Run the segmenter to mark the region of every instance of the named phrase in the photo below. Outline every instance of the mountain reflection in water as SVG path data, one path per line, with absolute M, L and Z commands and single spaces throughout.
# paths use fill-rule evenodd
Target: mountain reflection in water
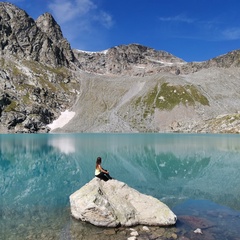
M 240 165 L 239 155 L 240 151 L 240 136 L 236 135 L 190 134 L 31 134 L 0 135 L 0 190 L 1 194 L 0 211 L 1 215 L 0 224 L 0 235 L 11 239 L 15 235 L 26 230 L 26 226 L 37 225 L 30 229 L 47 229 L 58 232 L 69 220 L 69 195 L 81 187 L 93 178 L 96 158 L 100 155 L 103 160 L 102 165 L 109 170 L 111 175 L 115 178 L 126 183 L 140 192 L 154 196 L 164 202 L 172 208 L 179 206 L 190 200 L 205 200 L 229 207 L 235 211 L 240 210 L 240 193 L 239 189 L 240 183 L 239 173 Z M 50 229 L 51 223 L 55 225 Z

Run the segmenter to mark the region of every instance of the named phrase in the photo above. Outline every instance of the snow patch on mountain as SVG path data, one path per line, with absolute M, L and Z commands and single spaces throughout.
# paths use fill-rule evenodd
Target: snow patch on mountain
M 75 112 L 71 112 L 67 110 L 63 112 L 61 112 L 61 114 L 58 119 L 54 120 L 52 123 L 47 125 L 51 130 L 58 129 L 56 128 L 61 128 L 65 125 L 75 116 Z

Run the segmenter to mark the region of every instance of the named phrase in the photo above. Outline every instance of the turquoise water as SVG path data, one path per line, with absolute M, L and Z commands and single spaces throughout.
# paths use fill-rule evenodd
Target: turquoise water
M 0 190 L 1 194 L 0 207 L 0 239 L 65 239 L 62 233 L 72 221 L 69 210 L 69 195 L 81 187 L 93 178 L 96 158 L 100 155 L 103 160 L 102 164 L 104 168 L 108 169 L 113 177 L 146 194 L 150 194 L 164 202 L 178 215 L 180 220 L 177 226 L 181 230 L 184 225 L 187 232 L 186 218 L 180 218 L 185 215 L 207 217 L 209 221 L 219 224 L 226 237 L 221 239 L 230 239 L 240 235 L 240 179 L 239 175 L 240 167 L 240 135 L 184 134 L 30 134 L 0 135 Z M 227 225 L 231 220 L 236 229 Z M 84 226 L 85 232 L 91 226 Z

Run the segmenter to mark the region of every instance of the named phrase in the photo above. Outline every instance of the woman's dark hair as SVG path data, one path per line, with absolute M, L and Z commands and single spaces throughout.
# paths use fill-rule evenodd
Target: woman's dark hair
M 101 157 L 98 157 L 96 161 L 96 169 L 98 166 L 99 165 L 101 164 Z

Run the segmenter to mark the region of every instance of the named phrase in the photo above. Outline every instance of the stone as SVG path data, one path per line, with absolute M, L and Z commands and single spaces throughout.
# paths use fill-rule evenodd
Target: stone
M 203 234 L 201 229 L 200 228 L 196 228 L 198 229 L 194 230 L 194 233 L 199 234 Z
M 134 236 L 127 238 L 127 240 L 134 240 L 138 239 Z
M 143 231 L 149 232 L 150 230 L 147 226 L 143 226 L 142 230 L 143 228 Z
M 123 226 L 127 226 L 127 227 L 139 225 L 160 226 L 168 226 L 176 224 L 177 219 L 176 215 L 170 210 L 168 206 L 157 199 L 151 196 L 143 194 L 132 188 L 123 182 L 116 180 L 110 180 L 105 182 L 97 178 L 95 178 L 68 197 L 70 198 L 71 215 L 76 219 L 89 222 L 94 225 L 99 226 L 112 227 Z
M 137 231 L 133 231 L 129 234 L 132 236 L 138 236 L 139 235 Z

